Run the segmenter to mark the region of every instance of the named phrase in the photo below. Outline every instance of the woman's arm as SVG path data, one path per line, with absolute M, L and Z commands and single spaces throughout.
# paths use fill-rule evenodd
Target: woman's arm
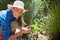
M 23 30 L 18 33 L 14 34 L 10 36 L 9 40 L 13 40 L 14 38 L 24 35 L 22 34 L 27 34 L 31 32 L 31 28 L 26 29 L 28 30 Z
M 22 30 L 21 32 L 14 34 L 10 36 L 9 40 L 11 40 L 15 39 L 15 38 L 23 35 Z

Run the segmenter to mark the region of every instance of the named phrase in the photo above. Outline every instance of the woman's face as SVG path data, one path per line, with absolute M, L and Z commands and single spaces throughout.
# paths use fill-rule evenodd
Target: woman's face
M 21 16 L 22 16 L 23 9 L 18 8 L 14 7 L 12 7 L 13 16 L 16 18 L 20 17 Z

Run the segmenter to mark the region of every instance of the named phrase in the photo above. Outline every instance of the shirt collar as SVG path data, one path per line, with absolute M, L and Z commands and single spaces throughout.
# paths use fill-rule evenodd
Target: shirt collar
M 12 20 L 13 18 L 13 20 L 16 19 L 13 15 L 13 14 L 12 10 L 8 10 L 8 13 Z

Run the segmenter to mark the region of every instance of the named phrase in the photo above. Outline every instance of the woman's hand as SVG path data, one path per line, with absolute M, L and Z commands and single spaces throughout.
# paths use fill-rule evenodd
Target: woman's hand
M 23 28 L 22 32 L 23 34 L 27 34 L 31 32 L 31 28 L 27 28 L 27 29 L 24 30 Z

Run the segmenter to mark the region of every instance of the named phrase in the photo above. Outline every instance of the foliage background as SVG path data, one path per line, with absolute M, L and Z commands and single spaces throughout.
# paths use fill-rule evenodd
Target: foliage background
M 60 38 L 60 0 L 20 0 L 23 1 L 25 4 L 25 9 L 29 10 L 24 14 L 23 14 L 25 22 L 29 25 L 33 25 L 31 26 L 40 28 L 40 31 L 43 27 L 44 30 L 48 31 L 48 33 L 49 33 L 52 38 L 53 36 L 53 40 L 59 40 Z M 0 10 L 4 10 L 7 9 L 7 4 L 14 4 L 12 3 L 16 0 L 0 0 Z M 34 30 L 35 30 L 35 29 L 34 28 Z

